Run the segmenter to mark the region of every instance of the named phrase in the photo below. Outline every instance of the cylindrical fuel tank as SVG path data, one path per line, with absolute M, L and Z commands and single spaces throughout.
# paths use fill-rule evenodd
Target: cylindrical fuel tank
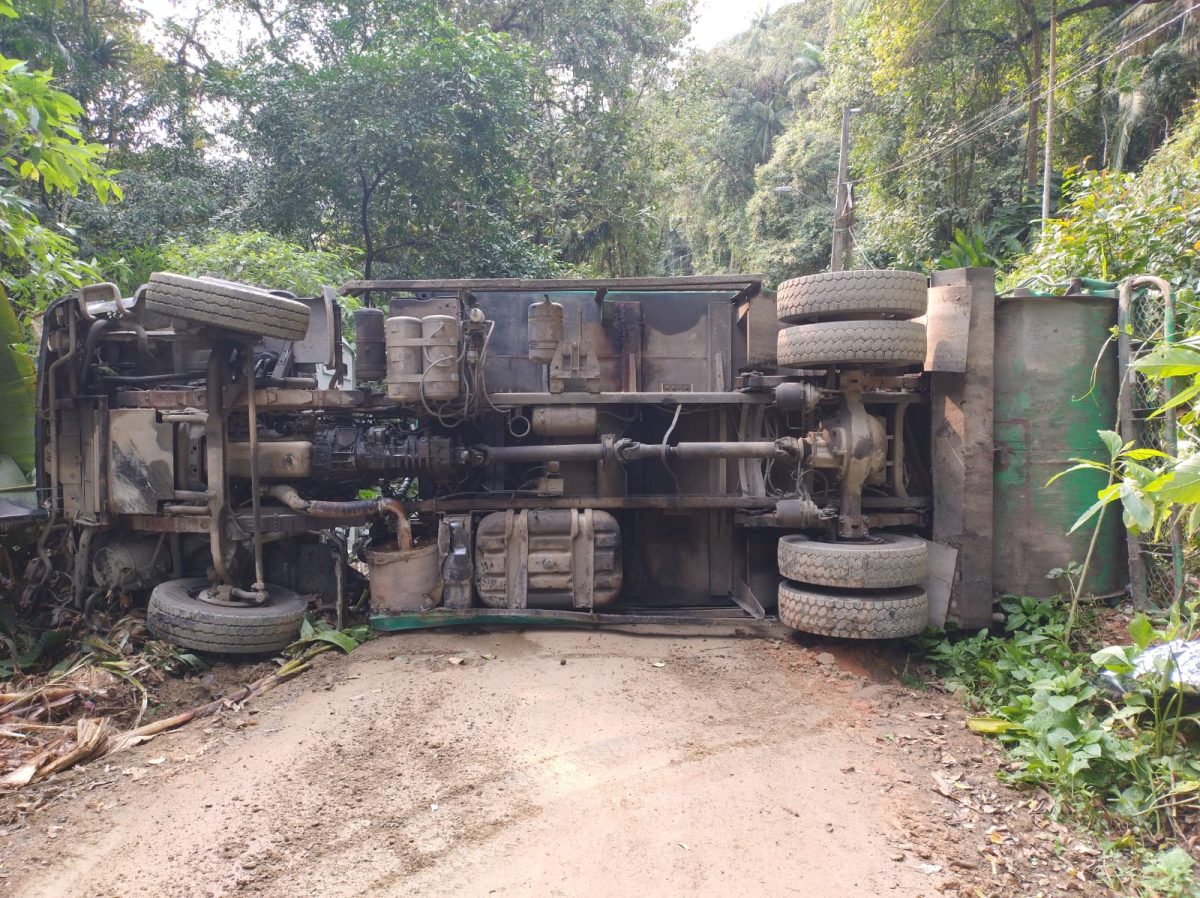
M 420 401 L 420 383 L 424 370 L 421 318 L 397 316 L 387 319 L 385 328 L 387 364 L 386 376 L 388 395 L 393 400 L 407 403 Z
M 534 408 L 531 417 L 531 428 L 533 433 L 540 436 L 561 437 L 594 436 L 598 430 L 598 410 L 596 406 L 539 406 Z
M 380 309 L 358 309 L 354 314 L 355 346 L 355 378 L 360 381 L 382 381 L 386 376 L 385 315 Z
M 1107 461 L 1108 454 L 1096 431 L 1113 429 L 1117 414 L 1118 370 L 1115 345 L 1110 339 L 1117 313 L 1115 298 L 1075 295 L 1070 296 L 998 298 L 996 306 L 994 408 L 995 462 L 994 485 L 994 585 L 996 593 L 1048 597 L 1059 591 L 1059 584 L 1046 576 L 1052 570 L 1085 560 L 1094 525 L 1090 524 L 1067 536 L 1074 523 L 1094 502 L 1108 480 L 1100 471 L 1075 471 L 1047 486 L 1049 479 L 1070 467 L 1074 457 Z M 1119 505 L 1107 509 L 1092 561 L 1085 590 L 1097 595 L 1117 593 L 1129 582 Z
M 476 530 L 475 570 L 477 591 L 482 602 L 490 607 L 591 609 L 611 603 L 620 592 L 623 574 L 619 525 L 613 516 L 602 510 L 544 509 L 492 513 L 481 520 Z
M 422 393 L 427 400 L 446 400 L 456 398 L 459 393 L 459 363 L 460 349 L 459 344 L 460 324 L 457 318 L 447 315 L 429 315 L 422 319 L 422 338 L 424 342 L 424 372 L 420 384 Z
M 563 338 L 564 330 L 564 305 L 550 301 L 547 297 L 545 301 L 531 304 L 528 311 L 528 356 L 531 361 L 543 364 L 551 363 Z

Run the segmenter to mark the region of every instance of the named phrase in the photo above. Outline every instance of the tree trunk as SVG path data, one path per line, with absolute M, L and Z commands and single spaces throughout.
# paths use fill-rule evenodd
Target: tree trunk
M 1032 29 L 1032 68 L 1029 81 L 1029 104 L 1026 141 L 1026 157 L 1022 191 L 1022 200 L 1026 199 L 1030 189 L 1039 183 L 1039 123 L 1041 104 L 1040 100 L 1042 76 L 1042 33 L 1038 19 L 1036 5 L 1032 2 L 1023 4 L 1030 18 Z
M 360 172 L 360 182 L 362 189 L 360 208 L 360 225 L 363 237 L 364 259 L 363 263 L 364 279 L 370 280 L 372 276 L 372 271 L 375 253 L 373 240 L 370 225 L 370 204 L 374 188 L 368 185 L 365 175 Z

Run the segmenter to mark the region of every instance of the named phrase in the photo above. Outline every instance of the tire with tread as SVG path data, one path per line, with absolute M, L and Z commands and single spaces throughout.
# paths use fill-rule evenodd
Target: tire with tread
M 778 595 L 778 613 L 780 621 L 793 629 L 820 635 L 853 639 L 895 639 L 916 635 L 926 628 L 928 621 L 928 596 L 923 588 L 913 587 L 883 592 L 835 592 L 785 581 L 780 584 Z
M 205 652 L 236 654 L 263 654 L 278 651 L 296 640 L 308 605 L 307 600 L 291 590 L 269 585 L 270 600 L 262 606 L 227 606 L 205 602 L 196 597 L 201 590 L 211 585 L 205 577 L 164 581 L 152 590 L 147 612 L 147 626 L 155 636 L 184 647 Z
M 861 541 L 824 542 L 791 535 L 779 539 L 777 554 L 779 573 L 789 580 L 812 585 L 854 589 L 889 589 L 923 584 L 926 576 L 928 553 L 927 543 L 917 537 L 886 533 Z
M 304 303 L 277 295 L 252 286 L 213 278 L 196 278 L 156 271 L 150 275 L 145 294 L 146 309 L 164 316 L 241 333 L 260 335 L 294 341 L 302 340 L 308 332 L 309 309 Z
M 889 320 L 863 320 L 848 322 L 824 322 L 789 326 L 781 329 L 778 335 L 778 365 L 787 368 L 811 368 L 885 366 L 923 366 L 926 353 L 926 331 L 922 324 L 911 321 Z
M 818 320 L 850 320 L 888 318 L 911 319 L 925 314 L 927 306 L 927 279 L 919 272 L 896 270 L 852 270 L 816 274 L 788 280 L 779 285 L 776 298 L 778 319 L 787 325 Z

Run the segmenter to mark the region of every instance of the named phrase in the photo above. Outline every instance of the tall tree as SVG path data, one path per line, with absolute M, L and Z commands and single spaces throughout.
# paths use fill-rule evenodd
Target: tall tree
M 544 76 L 534 84 L 538 123 L 528 134 L 526 160 L 530 188 L 520 212 L 540 242 L 557 250 L 567 263 L 598 274 L 629 275 L 646 273 L 658 265 L 660 229 L 655 209 L 661 198 L 657 190 L 658 151 L 647 96 L 666 81 L 680 41 L 686 36 L 694 0 L 450 0 L 445 4 L 464 27 L 482 26 L 511 36 L 527 47 Z
M 102 201 L 121 195 L 104 164 L 105 147 L 85 140 L 79 127 L 85 110 L 74 98 L 58 89 L 50 71 L 33 69 L 27 62 L 0 55 L 0 214 L 0 281 L 22 312 L 38 309 L 59 293 L 77 284 L 89 274 L 87 266 L 76 262 L 73 243 L 54 207 L 56 199 L 90 190 Z M 0 17 L 12 19 L 17 15 L 8 0 L 0 0 Z
M 534 74 L 526 55 L 512 41 L 487 29 L 463 30 L 444 17 L 433 2 L 401 0 L 389 4 L 281 6 L 276 16 L 257 4 L 268 37 L 242 70 L 233 73 L 229 84 L 242 112 L 234 133 L 253 159 L 256 181 L 247 217 L 309 245 L 325 240 L 362 246 L 365 276 L 402 275 L 530 274 L 544 271 L 550 260 L 523 236 L 511 213 L 526 185 L 515 151 L 527 137 L 533 115 L 530 84 Z

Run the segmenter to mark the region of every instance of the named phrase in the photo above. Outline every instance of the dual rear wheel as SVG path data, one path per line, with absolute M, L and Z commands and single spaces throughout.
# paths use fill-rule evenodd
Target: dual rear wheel
M 828 636 L 859 639 L 890 639 L 915 635 L 926 628 L 928 616 L 928 595 L 923 587 L 927 566 L 927 544 L 917 537 L 891 534 L 883 534 L 859 541 L 825 542 L 797 536 L 784 536 L 778 544 L 778 567 L 784 578 L 778 592 L 778 614 L 782 623 L 797 630 Z
M 928 623 L 928 597 L 925 588 L 927 544 L 913 536 L 884 534 L 857 541 L 827 542 L 787 535 L 778 542 L 778 567 L 783 578 L 778 593 L 779 620 L 794 629 L 826 636 L 860 639 L 900 638 L 920 633 Z M 887 270 L 824 272 L 786 281 L 777 290 L 777 315 L 783 326 L 778 335 L 778 364 L 783 368 L 810 369 L 921 366 L 927 353 L 925 325 L 911 320 L 926 313 L 928 280 L 919 272 Z
M 778 363 L 783 368 L 905 367 L 923 364 L 926 353 L 925 326 L 911 320 L 926 313 L 927 279 L 919 272 L 884 270 L 823 272 L 783 282 L 777 292 L 777 316 L 786 327 L 781 328 L 777 339 Z

